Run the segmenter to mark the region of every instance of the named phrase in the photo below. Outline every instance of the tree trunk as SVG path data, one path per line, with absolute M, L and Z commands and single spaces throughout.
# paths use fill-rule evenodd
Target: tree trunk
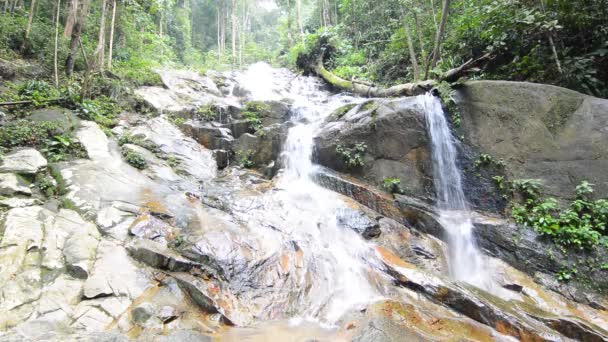
M 298 28 L 302 42 L 304 42 L 304 32 L 302 18 L 302 0 L 296 0 L 297 21 Z
M 70 37 L 76 21 L 77 19 L 78 14 L 79 0 L 71 0 L 69 4 L 68 12 L 68 16 L 67 16 L 64 28 L 63 37 L 66 38 Z
M 70 50 L 67 58 L 65 64 L 65 71 L 67 76 L 69 77 L 73 74 L 76 57 L 78 53 L 78 48 L 79 48 L 81 32 L 85 22 L 86 16 L 88 12 L 88 0 L 84 0 L 80 3 L 75 20 L 74 26 L 71 33 Z M 85 60 L 87 68 L 89 67 L 88 63 L 89 62 Z
M 54 50 L 54 73 L 55 87 L 59 87 L 58 65 L 58 48 L 59 26 L 59 20 L 60 14 L 61 0 L 57 0 L 57 9 L 55 23 L 55 29 Z
M 358 95 L 368 97 L 386 97 L 413 96 L 423 94 L 430 90 L 435 86 L 437 82 L 433 80 L 420 82 L 401 84 L 387 88 L 383 88 L 354 81 L 349 81 L 341 78 L 326 70 L 323 65 L 322 58 L 319 58 L 315 64 L 311 66 L 311 69 L 318 75 L 334 87 L 342 90 L 351 92 Z
M 561 65 L 555 44 L 553 38 L 553 34 L 552 32 L 548 32 L 547 34 L 550 47 L 551 47 L 552 53 L 554 59 L 559 73 L 561 74 L 563 73 Z M 545 5 L 543 0 L 540 0 L 541 7 L 543 14 L 547 14 L 546 13 Z
M 234 66 L 236 63 L 236 50 L 237 28 L 237 20 L 238 20 L 236 16 L 236 0 L 232 0 L 231 16 L 232 36 L 231 34 L 232 42 L 232 65 Z
M 405 15 L 404 18 L 404 25 L 410 57 L 411 62 L 414 75 L 414 81 L 418 81 L 420 76 L 420 71 L 419 66 L 414 48 L 413 41 L 411 36 L 411 32 L 407 21 L 407 17 Z
M 111 21 L 110 35 L 109 46 L 108 56 L 108 60 L 107 64 L 108 70 L 112 70 L 113 45 L 114 41 L 115 19 L 117 6 L 117 0 L 113 0 L 113 5 Z
M 30 33 L 36 6 L 36 0 L 31 0 L 30 8 L 28 16 L 28 18 L 24 35 L 24 39 L 21 44 L 20 49 L 23 52 L 25 48 L 25 45 L 28 39 L 29 39 L 29 35 Z
M 313 63 L 307 65 L 301 66 L 313 72 L 322 78 L 332 86 L 341 90 L 348 91 L 361 96 L 372 97 L 384 97 L 413 96 L 422 94 L 430 90 L 437 85 L 438 81 L 455 82 L 462 76 L 468 73 L 480 71 L 476 67 L 478 64 L 491 58 L 491 54 L 488 53 L 478 58 L 469 60 L 457 68 L 452 69 L 432 80 L 421 81 L 396 85 L 388 88 L 382 88 L 374 85 L 356 81 L 356 80 L 349 81 L 341 78 L 326 70 L 323 64 L 324 54 L 322 52 Z
M 330 12 L 330 6 L 328 0 L 322 0 L 323 6 L 323 16 L 324 26 L 330 26 L 332 25 L 331 21 Z
M 102 72 L 104 68 L 105 52 L 105 36 L 106 20 L 107 4 L 107 0 L 102 0 L 101 17 L 100 27 L 99 31 L 98 40 L 98 44 L 94 54 L 96 58 L 96 67 Z
M 435 43 L 433 52 L 432 56 L 432 60 L 430 64 L 430 69 L 435 67 L 440 56 L 440 47 L 447 20 L 449 13 L 450 4 L 451 0 L 444 0 L 443 8 L 440 25 L 435 38 Z M 427 69 L 425 73 L 425 79 L 428 75 L 429 68 L 427 65 Z

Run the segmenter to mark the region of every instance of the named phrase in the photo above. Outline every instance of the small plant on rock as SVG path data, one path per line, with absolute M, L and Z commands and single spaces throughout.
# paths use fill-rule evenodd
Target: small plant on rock
M 56 162 L 68 160 L 70 156 L 77 158 L 87 158 L 87 153 L 83 146 L 74 138 L 68 135 L 57 135 L 50 139 L 46 140 L 42 151 L 50 162 Z
M 365 164 L 363 159 L 364 155 L 367 150 L 367 145 L 364 143 L 358 143 L 351 147 L 346 147 L 340 144 L 336 145 L 336 151 L 342 158 L 344 162 L 348 168 L 356 168 L 364 166 Z
M 136 168 L 141 170 L 146 168 L 147 166 L 147 162 L 143 156 L 141 154 L 134 151 L 130 149 L 123 148 L 122 151 L 123 156 L 126 162 L 132 166 Z
M 254 165 L 253 161 L 251 160 L 253 153 L 253 151 L 249 150 L 245 151 L 240 150 L 236 151 L 236 161 L 238 165 L 242 167 L 249 168 L 253 167 Z
M 504 168 L 505 164 L 504 161 L 495 159 L 495 158 L 488 154 L 484 153 L 482 153 L 475 162 L 475 167 L 477 168 L 494 166 L 500 168 Z
M 261 114 L 270 110 L 270 105 L 260 102 L 253 101 L 246 104 L 244 109 L 241 114 L 245 120 L 249 123 L 252 129 L 257 132 L 263 128 L 261 118 Z
M 401 180 L 398 178 L 385 178 L 383 181 L 383 188 L 387 191 L 394 194 L 404 194 L 405 192 L 401 185 Z
M 207 104 L 200 107 L 196 110 L 196 113 L 202 120 L 207 121 L 211 121 L 215 120 L 217 116 L 217 111 L 216 113 L 217 107 L 213 104 Z

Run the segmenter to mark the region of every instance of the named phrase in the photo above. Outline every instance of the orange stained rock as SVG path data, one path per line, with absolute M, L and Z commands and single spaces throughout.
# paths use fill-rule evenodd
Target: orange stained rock
M 522 330 L 515 327 L 509 323 L 505 321 L 496 321 L 494 326 L 497 331 L 502 334 L 515 337 L 516 338 L 523 342 L 541 342 L 546 340 L 539 336 L 534 333 Z
M 284 274 L 288 273 L 289 269 L 289 265 L 290 259 L 288 254 L 282 254 L 280 258 L 280 265 L 282 273 Z
M 392 301 L 382 303 L 381 314 L 391 317 L 400 321 L 403 325 L 424 335 L 436 339 L 450 341 L 461 341 L 461 340 L 486 342 L 494 341 L 491 329 L 474 322 L 468 322 L 457 318 L 447 317 L 437 317 L 429 314 L 429 312 L 413 305 Z
M 416 266 L 403 260 L 385 248 L 378 245 L 375 249 L 376 253 L 381 260 L 389 266 L 393 266 L 410 269 L 416 269 Z

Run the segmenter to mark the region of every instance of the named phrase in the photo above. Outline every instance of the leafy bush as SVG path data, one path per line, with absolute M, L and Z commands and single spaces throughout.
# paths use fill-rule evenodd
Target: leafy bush
M 244 118 L 250 125 L 253 130 L 257 132 L 263 128 L 261 118 L 261 114 L 270 110 L 270 106 L 262 102 L 253 101 L 246 104 L 244 109 L 241 114 Z
M 37 106 L 50 99 L 54 99 L 59 97 L 59 92 L 57 89 L 46 82 L 41 80 L 29 80 L 18 87 L 18 94 L 21 100 L 29 100 L 33 101 L 34 105 Z
M 84 119 L 93 121 L 104 127 L 112 127 L 116 125 L 117 116 L 120 111 L 119 107 L 115 101 L 105 96 L 101 96 L 92 100 L 85 100 L 80 103 L 78 111 L 79 115 Z
M 122 154 L 126 162 L 132 166 L 138 169 L 142 170 L 146 168 L 147 166 L 147 162 L 143 156 L 141 154 L 134 151 L 130 149 L 124 148 L 122 150 Z
M 47 176 L 46 174 L 38 174 L 36 177 L 35 182 L 36 186 L 48 197 L 51 197 L 58 194 L 57 182 L 52 178 Z
M 242 167 L 249 168 L 253 167 L 254 165 L 253 161 L 251 159 L 253 155 L 253 151 L 251 150 L 244 151 L 240 150 L 239 150 L 237 151 L 236 152 L 236 161 L 238 165 Z
M 84 147 L 74 138 L 68 135 L 57 135 L 50 139 L 46 140 L 43 147 L 42 152 L 50 162 L 56 162 L 68 160 L 69 157 L 80 158 L 87 158 L 88 156 Z
M 51 139 L 61 131 L 58 123 L 45 121 L 37 122 L 36 122 L 23 119 L 9 122 L 0 128 L 0 146 L 6 147 L 27 146 L 38 146 L 44 144 L 47 140 Z
M 346 147 L 340 144 L 336 145 L 336 152 L 342 157 L 343 161 L 348 168 L 356 168 L 361 167 L 365 165 L 363 158 L 365 153 L 367 149 L 367 145 L 364 143 L 358 143 L 351 147 Z
M 568 207 L 563 209 L 559 208 L 557 201 L 553 198 L 541 199 L 539 195 L 539 182 L 518 182 L 515 188 L 522 192 L 525 199 L 523 203 L 515 204 L 512 209 L 512 216 L 516 222 L 532 228 L 543 235 L 551 237 L 557 243 L 563 246 L 585 249 L 589 249 L 597 245 L 608 247 L 608 232 L 606 228 L 608 221 L 608 200 L 604 199 L 592 201 L 589 196 L 593 191 L 592 185 L 587 182 L 582 182 L 576 189 L 576 198 Z
M 218 108 L 213 104 L 206 104 L 206 105 L 199 107 L 196 111 L 197 116 L 203 120 L 206 121 L 212 121 L 216 119 L 217 115 Z

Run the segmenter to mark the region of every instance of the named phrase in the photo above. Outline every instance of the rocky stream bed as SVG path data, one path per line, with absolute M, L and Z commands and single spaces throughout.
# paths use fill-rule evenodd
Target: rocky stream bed
M 89 158 L 51 164 L 34 148 L 19 148 L 4 156 L 0 169 L 2 224 L 0 231 L 0 341 L 243 341 L 608 341 L 608 300 L 601 293 L 558 282 L 551 276 L 572 258 L 531 232 L 517 227 L 499 216 L 500 204 L 484 179 L 466 178 L 467 195 L 477 211 L 473 216 L 475 237 L 482 252 L 493 286 L 483 289 L 449 279 L 445 235 L 432 202 L 432 176 L 424 114 L 413 98 L 367 100 L 331 94 L 318 80 L 259 65 L 265 77 L 257 73 L 209 73 L 204 76 L 189 71 L 160 71 L 165 87 L 146 87 L 135 90 L 150 110 L 146 113 L 124 113 L 109 139 L 95 122 L 77 121 L 76 136 L 87 152 Z M 539 107 L 552 115 L 574 112 L 590 134 L 570 145 L 568 118 L 534 147 L 526 142 L 536 132 L 517 132 L 475 116 L 479 112 L 496 121 L 503 103 L 482 94 L 490 89 L 499 94 L 515 87 L 527 94 L 537 85 L 473 82 L 461 92 L 465 113 L 463 126 L 471 144 L 462 153 L 489 145 L 500 157 L 515 161 L 514 172 L 531 172 L 545 177 L 547 165 L 559 163 L 561 172 L 576 173 L 581 167 L 603 187 L 608 143 L 608 102 L 567 91 L 566 100 L 577 105 L 553 105 L 551 92 L 565 92 L 552 86 L 536 91 L 545 94 L 526 121 L 543 122 Z M 29 184 L 33 176 L 48 169 L 59 175 L 73 208 L 64 208 Z M 366 142 L 365 167 L 349 176 L 336 151 L 336 144 Z M 531 159 L 525 150 L 490 141 L 504 130 L 537 157 L 560 141 L 565 144 L 548 157 Z M 377 186 L 387 177 L 400 177 L 409 188 L 408 195 L 390 195 Z M 248 101 L 264 102 L 257 131 L 242 114 Z M 123 149 L 133 150 L 144 157 L 148 167 L 138 170 L 122 160 Z M 293 129 L 307 129 L 311 117 L 300 115 L 307 110 L 319 111 L 317 131 L 295 136 Z M 606 287 L 608 271 L 587 272 L 598 286 Z M 237 165 L 234 153 L 249 151 L 250 170 Z M 306 144 L 297 138 L 314 137 L 315 152 L 297 150 Z M 584 150 L 590 155 L 580 164 L 570 158 L 572 150 Z M 118 145 L 118 136 L 140 136 L 137 144 Z M 45 109 L 47 117 L 61 118 L 66 114 L 58 109 Z M 200 107 L 213 108 L 214 118 L 200 117 Z M 302 180 L 302 171 L 310 172 L 315 182 Z M 302 157 L 310 153 L 321 167 Z

